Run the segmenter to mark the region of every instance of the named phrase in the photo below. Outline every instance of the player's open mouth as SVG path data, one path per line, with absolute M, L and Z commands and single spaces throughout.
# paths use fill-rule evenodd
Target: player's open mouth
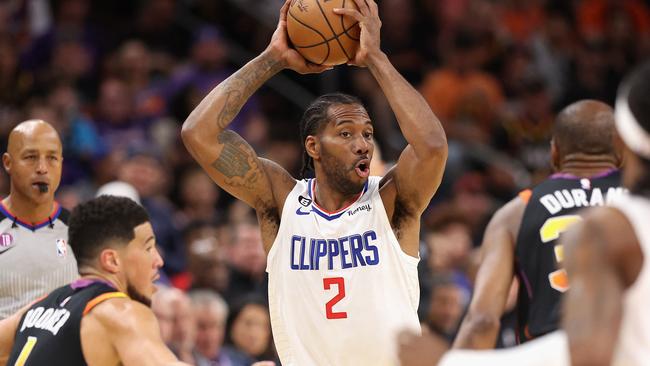
M 370 172 L 370 163 L 369 159 L 363 159 L 359 161 L 355 167 L 355 172 L 362 178 L 366 178 L 369 176 Z
M 48 192 L 49 188 L 49 184 L 45 182 L 35 182 L 31 184 L 33 185 L 32 186 L 41 193 L 45 193 Z

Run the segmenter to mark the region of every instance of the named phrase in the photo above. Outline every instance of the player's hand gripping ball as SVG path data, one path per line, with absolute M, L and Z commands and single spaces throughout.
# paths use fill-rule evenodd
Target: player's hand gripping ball
M 306 59 L 314 64 L 331 66 L 343 64 L 354 58 L 359 45 L 360 31 L 358 23 L 350 17 L 335 14 L 331 9 L 338 8 L 358 9 L 354 0 L 293 0 L 289 8 L 287 16 L 287 32 L 294 48 Z

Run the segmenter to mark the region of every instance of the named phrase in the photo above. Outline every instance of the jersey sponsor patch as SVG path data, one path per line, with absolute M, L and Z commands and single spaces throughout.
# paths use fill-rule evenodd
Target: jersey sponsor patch
M 359 206 L 353 210 L 351 210 L 347 211 L 348 215 L 348 216 L 352 216 L 359 212 L 369 212 L 373 209 L 372 208 L 370 204 L 365 204 Z
M 65 239 L 57 239 L 56 241 L 56 245 L 57 255 L 60 257 L 65 258 L 67 255 L 67 243 Z

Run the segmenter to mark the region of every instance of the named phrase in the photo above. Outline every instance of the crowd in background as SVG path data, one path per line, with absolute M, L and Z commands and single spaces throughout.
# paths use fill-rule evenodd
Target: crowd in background
M 57 200 L 68 209 L 93 196 L 100 185 L 117 180 L 131 184 L 150 216 L 165 261 L 164 282 L 172 287 L 161 292 L 154 303 L 165 340 L 178 352 L 208 365 L 225 356 L 233 366 L 274 357 L 266 299 L 265 257 L 254 212 L 215 186 L 190 157 L 180 141 L 180 125 L 203 96 L 245 62 L 263 50 L 270 38 L 281 0 L 149 0 L 108 2 L 97 0 L 11 0 L 0 2 L 0 143 L 5 147 L 8 133 L 20 120 L 42 118 L 57 128 L 63 140 L 65 162 Z M 549 140 L 555 113 L 570 102 L 589 97 L 613 104 L 617 85 L 626 72 L 650 55 L 650 0 L 379 0 L 383 49 L 400 72 L 422 93 L 444 125 L 449 139 L 449 157 L 443 183 L 423 218 L 421 261 L 421 321 L 451 341 L 471 294 L 474 261 L 485 224 L 496 208 L 550 173 Z M 406 143 L 381 91 L 366 70 L 343 66 L 320 75 L 304 76 L 286 72 L 256 94 L 231 125 L 263 156 L 276 161 L 298 178 L 302 158 L 297 124 L 306 103 L 302 97 L 340 90 L 361 97 L 371 114 L 383 164 L 375 168 L 378 175 L 395 161 Z M 0 178 L 0 194 L 8 194 L 7 177 Z M 512 338 L 504 337 L 503 344 L 512 344 Z

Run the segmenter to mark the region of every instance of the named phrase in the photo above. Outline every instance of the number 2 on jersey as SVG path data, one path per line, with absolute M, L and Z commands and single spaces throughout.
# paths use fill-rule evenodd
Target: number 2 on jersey
M 326 304 L 326 315 L 327 319 L 342 319 L 347 318 L 347 312 L 337 312 L 333 311 L 333 307 L 342 299 L 345 297 L 345 283 L 343 277 L 332 277 L 323 279 L 324 289 L 329 291 L 332 285 L 337 285 L 338 293 L 330 300 Z
M 541 241 L 544 243 L 552 242 L 559 238 L 560 234 L 568 230 L 570 226 L 582 220 L 580 216 L 576 215 L 565 215 L 547 219 L 540 230 Z M 548 276 L 551 287 L 556 290 L 562 292 L 566 292 L 569 288 L 569 283 L 567 274 L 565 269 L 558 269 L 558 270 L 551 272 Z M 555 258 L 558 264 L 563 261 L 563 246 L 559 244 L 554 247 Z

